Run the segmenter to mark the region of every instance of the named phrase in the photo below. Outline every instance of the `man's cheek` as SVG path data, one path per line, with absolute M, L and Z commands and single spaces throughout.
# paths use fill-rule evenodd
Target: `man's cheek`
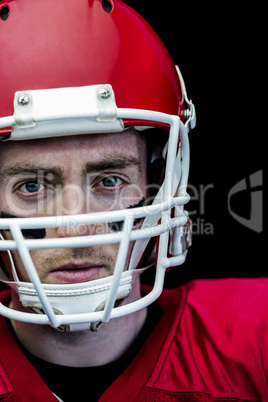
M 111 230 L 115 232 L 120 231 L 122 231 L 124 223 L 124 221 L 119 221 L 117 222 L 109 222 L 108 225 Z M 127 209 L 131 209 L 141 207 L 143 206 L 145 202 L 145 198 L 143 197 L 137 204 L 131 205 L 127 207 Z M 143 219 L 144 218 L 134 219 L 134 226 L 139 224 Z
M 41 229 L 24 229 L 22 230 L 22 234 L 25 238 L 36 239 L 41 239 L 45 238 L 46 234 L 46 230 L 43 228 L 39 228 Z M 4 212 L 1 213 L 1 218 L 6 219 L 4 218 L 9 219 L 18 218 L 20 217 Z
M 10 259 L 9 254 L 5 251 L 1 251 L 0 256 L 0 265 L 3 271 L 10 281 L 12 278 L 12 268 Z

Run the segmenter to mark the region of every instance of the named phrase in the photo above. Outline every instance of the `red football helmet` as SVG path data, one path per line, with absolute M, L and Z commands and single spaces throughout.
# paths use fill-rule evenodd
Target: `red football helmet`
M 195 111 L 192 102 L 188 100 L 181 73 L 175 66 L 166 48 L 150 25 L 135 11 L 119 0 L 76 0 L 66 2 L 62 0 L 0 0 L 1 73 L 0 92 L 0 138 L 5 141 L 32 140 L 36 138 L 122 131 L 131 126 L 139 130 L 155 127 L 165 128 L 167 144 L 161 153 L 166 160 L 166 174 L 163 184 L 152 205 L 131 209 L 132 219 L 142 217 L 147 224 L 138 230 L 125 232 L 128 225 L 124 226 L 119 242 L 126 238 L 136 241 L 128 272 L 121 273 L 124 257 L 119 254 L 114 275 L 102 282 L 93 281 L 80 284 L 81 295 L 77 295 L 77 285 L 41 285 L 30 257 L 30 249 L 39 247 L 35 241 L 23 240 L 23 230 L 53 226 L 53 218 L 0 219 L 0 231 L 10 230 L 14 240 L 0 239 L 0 250 L 8 251 L 12 262 L 11 250 L 18 250 L 32 283 L 20 283 L 13 263 L 13 281 L 9 281 L 4 271 L 0 277 L 19 293 L 23 304 L 41 314 L 16 312 L 1 305 L 0 312 L 10 318 L 72 329 L 87 329 L 92 322 L 107 321 L 111 318 L 130 313 L 146 306 L 158 297 L 162 290 L 165 268 L 183 263 L 187 250 L 182 243 L 185 238 L 185 225 L 189 217 L 183 207 L 189 198 L 186 192 L 189 164 L 188 131 L 195 125 Z M 115 301 L 120 295 L 129 293 L 132 279 L 151 237 L 158 238 L 155 286 L 150 294 L 137 302 L 114 307 Z M 103 214 L 105 219 L 115 221 L 129 219 L 130 214 L 121 210 Z M 90 311 L 85 301 L 90 296 L 93 285 L 101 290 Z M 76 223 L 94 224 L 95 214 L 76 217 Z M 91 246 L 95 240 L 81 238 L 80 247 Z M 66 302 L 66 297 L 61 297 L 64 292 L 70 292 L 70 300 L 78 297 L 79 303 Z M 48 238 L 45 247 L 63 247 L 54 239 L 50 243 Z M 59 239 L 63 242 L 71 246 L 71 239 Z M 113 234 L 102 240 L 107 244 Z

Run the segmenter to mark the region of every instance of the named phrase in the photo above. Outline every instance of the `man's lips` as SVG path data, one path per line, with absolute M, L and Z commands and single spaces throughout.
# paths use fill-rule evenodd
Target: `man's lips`
M 50 276 L 51 276 L 55 279 L 57 283 L 76 283 L 89 281 L 100 278 L 104 276 L 107 276 L 107 272 L 105 275 L 106 266 L 100 265 L 86 262 L 88 263 L 76 264 L 69 264 L 63 265 L 54 269 L 50 272 Z

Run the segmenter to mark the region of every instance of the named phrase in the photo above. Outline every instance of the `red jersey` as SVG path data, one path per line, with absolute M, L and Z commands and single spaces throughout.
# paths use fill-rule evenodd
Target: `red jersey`
M 200 401 L 204 402 L 223 401 L 257 401 L 268 402 L 268 396 L 268 278 L 252 279 L 197 280 L 175 289 L 164 290 L 158 301 L 164 311 L 162 317 L 153 331 L 140 350 L 138 354 L 127 368 L 104 393 L 100 399 L 101 402 L 162 401 Z M 10 333 L 5 319 L 0 317 L 0 401 L 53 401 L 57 400 L 38 373 L 25 356 Z

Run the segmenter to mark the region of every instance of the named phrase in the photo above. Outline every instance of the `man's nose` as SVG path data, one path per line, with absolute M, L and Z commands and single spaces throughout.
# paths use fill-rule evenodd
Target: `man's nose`
M 69 184 L 64 186 L 60 194 L 57 198 L 56 209 L 55 214 L 60 217 L 61 216 L 65 216 L 67 225 L 63 226 L 59 226 L 57 229 L 57 237 L 69 237 L 84 236 L 89 234 L 89 228 L 85 225 L 78 224 L 76 219 L 72 216 L 86 213 L 85 206 L 85 198 L 84 193 L 81 187 L 77 185 L 73 184 Z M 67 217 L 70 216 L 70 218 Z
M 75 222 L 75 218 L 71 218 L 69 222 L 68 219 L 65 226 L 61 226 L 57 228 L 57 236 L 58 238 L 71 237 L 90 236 L 96 233 L 96 229 L 95 229 L 94 225 L 87 225 L 83 223 L 79 223 Z
M 78 223 L 75 215 L 86 214 L 93 211 L 89 211 L 89 204 L 86 199 L 86 196 L 82 188 L 76 185 L 69 185 L 64 187 L 61 196 L 58 200 L 57 205 L 57 209 L 56 216 L 64 216 L 67 224 L 64 226 L 59 226 L 57 229 L 57 237 L 67 237 L 90 236 L 95 234 L 98 232 L 103 232 L 105 228 L 101 228 L 101 224 L 95 225 L 94 224 L 88 225 L 84 223 Z
M 57 201 L 57 207 L 58 211 L 56 213 L 58 216 L 63 215 L 74 215 L 86 213 L 86 209 L 85 194 L 82 187 L 74 184 L 70 184 L 65 186 L 64 186 L 60 196 Z

